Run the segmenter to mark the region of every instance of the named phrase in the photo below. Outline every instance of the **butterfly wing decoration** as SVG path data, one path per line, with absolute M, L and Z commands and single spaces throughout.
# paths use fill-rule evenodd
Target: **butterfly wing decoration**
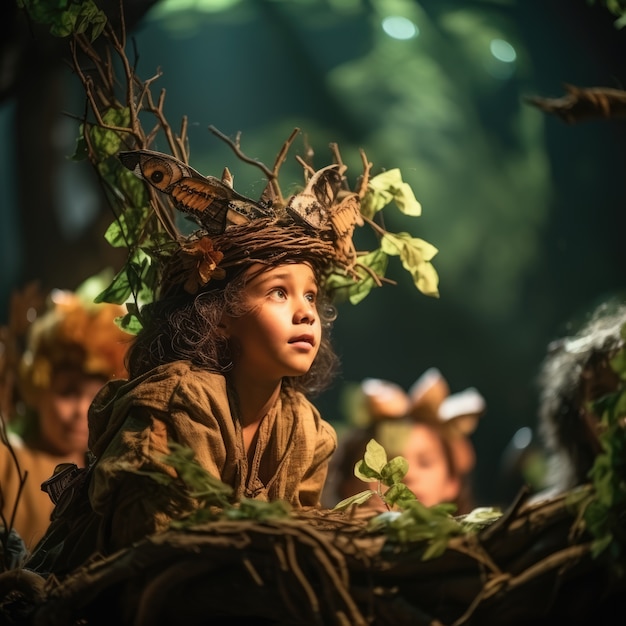
M 334 164 L 321 169 L 310 178 L 303 191 L 291 197 L 287 203 L 286 210 L 292 216 L 294 220 L 319 230 L 326 230 L 330 228 L 329 220 L 330 216 L 329 209 L 341 187 L 342 177 L 340 165 Z
M 228 224 L 237 224 L 247 222 L 260 217 L 273 217 L 273 210 L 238 193 L 228 184 L 215 177 L 204 176 L 183 162 L 167 154 L 148 150 L 136 150 L 117 153 L 118 157 L 124 166 L 159 191 L 168 195 L 177 209 L 188 215 L 211 234 L 223 233 Z

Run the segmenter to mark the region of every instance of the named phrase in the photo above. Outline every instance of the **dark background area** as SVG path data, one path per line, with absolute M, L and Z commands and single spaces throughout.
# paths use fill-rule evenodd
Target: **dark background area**
M 269 164 L 294 125 L 304 129 L 323 166 L 328 142 L 335 140 L 358 173 L 357 149 L 363 147 L 376 169 L 399 167 L 424 207 L 420 219 L 394 224 L 438 246 L 434 264 L 440 274 L 440 299 L 419 295 L 399 268 L 391 272 L 399 285 L 374 291 L 359 306 L 342 305 L 334 329 L 335 344 L 342 361 L 342 373 L 332 388 L 315 400 L 323 415 L 341 430 L 347 421 L 342 402 L 345 387 L 371 375 L 392 380 L 407 388 L 429 366 L 441 368 L 453 392 L 475 385 L 485 397 L 489 408 L 474 436 L 478 459 L 474 480 L 480 505 L 510 501 L 519 485 L 505 478 L 501 456 L 517 430 L 536 425 L 536 375 L 548 342 L 577 326 L 594 306 L 606 298 L 624 296 L 625 169 L 626 128 L 622 119 L 596 120 L 569 125 L 526 104 L 525 96 L 558 97 L 563 85 L 622 87 L 626 80 L 626 33 L 616 29 L 614 17 L 604 8 L 579 0 L 484 2 L 355 2 L 260 2 L 205 3 L 209 10 L 167 12 L 167 2 L 130 3 L 129 23 L 139 54 L 138 72 L 145 78 L 162 68 L 169 123 L 189 116 L 192 165 L 204 173 L 218 175 L 226 164 L 235 172 L 236 189 L 253 197 L 264 185 L 257 172 L 244 169 L 207 129 L 211 124 L 230 136 L 241 130 L 244 151 Z M 46 288 L 72 288 L 105 267 L 120 268 L 124 252 L 111 249 L 102 236 L 112 217 L 87 166 L 67 160 L 74 148 L 76 121 L 64 113 L 81 116 L 84 96 L 65 65 L 64 43 L 30 27 L 9 1 L 2 8 L 1 104 L 0 323 L 6 323 L 10 294 L 35 278 Z M 393 41 L 382 34 L 381 21 L 390 10 L 420 24 L 420 36 L 410 41 Z M 516 65 L 505 67 L 482 55 L 488 41 L 497 35 L 511 42 L 517 53 Z

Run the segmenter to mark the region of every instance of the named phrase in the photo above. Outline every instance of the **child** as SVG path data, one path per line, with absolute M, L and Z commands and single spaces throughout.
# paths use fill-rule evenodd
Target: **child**
M 176 478 L 175 470 L 164 461 L 172 442 L 191 449 L 200 465 L 233 489 L 233 499 L 283 500 L 295 508 L 318 506 L 330 458 L 336 447 L 336 434 L 305 396 L 321 391 L 331 380 L 337 364 L 328 335 L 335 308 L 329 302 L 329 278 L 339 267 L 345 277 L 357 277 L 350 245 L 353 223 L 333 237 L 331 228 L 311 226 L 313 208 L 322 216 L 330 213 L 336 194 L 322 178 L 329 172 L 338 181 L 335 170 L 326 168 L 312 177 L 305 191 L 288 201 L 293 213 L 274 205 L 271 213 L 237 195 L 235 221 L 217 233 L 195 232 L 161 258 L 160 290 L 156 299 L 142 310 L 143 326 L 128 354 L 130 380 L 110 382 L 95 399 L 90 411 L 90 449 L 97 459 L 86 478 L 71 487 L 80 497 L 62 494 L 55 523 L 26 566 L 44 574 L 62 575 L 85 561 L 92 553 L 109 554 L 151 533 L 166 530 L 172 520 L 193 512 L 198 504 L 180 481 L 173 488 L 156 481 L 146 473 L 160 472 Z M 172 170 L 169 160 L 149 152 L 150 173 L 145 180 L 161 182 Z M 211 182 L 197 177 L 180 186 L 203 185 L 202 200 L 212 193 Z M 125 157 L 130 170 L 139 167 L 137 159 Z M 358 196 L 349 194 L 352 207 Z M 189 201 L 196 208 L 197 197 Z
M 126 377 L 124 355 L 131 337 L 116 325 L 115 318 L 126 313 L 124 307 L 111 304 L 93 304 L 85 294 L 81 285 L 76 291 L 54 290 L 49 296 L 47 309 L 30 326 L 16 381 L 21 399 L 20 409 L 10 416 L 10 442 L 22 475 L 27 474 L 18 498 L 20 475 L 8 447 L 0 444 L 0 482 L 2 498 L 2 514 L 7 525 L 16 506 L 13 526 L 30 550 L 42 536 L 50 521 L 53 505 L 47 494 L 42 491 L 41 484 L 51 476 L 56 466 L 62 463 L 74 463 L 78 468 L 86 466 L 88 446 L 87 410 L 96 394 L 109 379 Z
M 363 411 L 368 424 L 348 433 L 343 440 L 331 466 L 329 480 L 325 489 L 324 500 L 330 506 L 369 487 L 354 475 L 355 464 L 362 458 L 368 441 L 373 438 L 385 448 L 389 459 L 395 456 L 402 456 L 407 460 L 409 468 L 403 481 L 423 505 L 430 506 L 446 502 L 457 505 L 457 514 L 469 513 L 473 507 L 469 475 L 475 463 L 474 451 L 469 438 L 485 408 L 484 398 L 473 388 L 449 396 L 448 384 L 436 368 L 431 368 L 420 377 L 407 394 L 401 387 L 388 381 L 370 378 L 363 381 L 360 390 Z M 371 497 L 365 505 L 375 510 L 385 510 L 384 504 L 378 497 Z
M 535 496 L 535 500 L 548 498 L 589 481 L 589 473 L 597 456 L 603 449 L 599 439 L 600 427 L 600 416 L 593 403 L 618 390 L 620 382 L 619 375 L 611 368 L 610 361 L 623 346 L 626 326 L 626 304 L 612 301 L 600 304 L 592 313 L 587 321 L 574 335 L 552 342 L 542 364 L 538 380 L 540 391 L 539 416 L 539 433 L 548 451 L 547 488 Z

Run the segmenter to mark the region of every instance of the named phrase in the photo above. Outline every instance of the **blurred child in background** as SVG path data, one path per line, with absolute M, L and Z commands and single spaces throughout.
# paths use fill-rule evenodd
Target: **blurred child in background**
M 609 394 L 616 392 L 620 384 L 620 378 L 610 365 L 610 361 L 623 346 L 626 329 L 626 303 L 604 302 L 594 310 L 586 323 L 574 334 L 552 342 L 542 364 L 538 380 L 540 392 L 539 415 L 539 433 L 547 449 L 548 461 L 546 488 L 538 497 L 548 497 L 568 490 L 589 481 L 589 473 L 597 455 L 603 450 L 599 437 L 601 430 L 600 417 L 594 403 Z
M 485 411 L 485 400 L 473 387 L 451 396 L 448 384 L 437 368 L 430 368 L 418 379 L 407 393 L 397 384 L 379 379 L 367 379 L 362 382 L 359 393 L 361 407 L 366 423 L 344 435 L 332 462 L 324 496 L 324 504 L 328 507 L 367 488 L 361 480 L 354 475 L 355 464 L 363 457 L 367 443 L 373 438 L 386 449 L 388 459 L 401 455 L 408 461 L 409 469 L 403 481 L 423 505 L 430 506 L 444 502 L 456 504 L 458 514 L 468 513 L 474 508 L 470 477 L 475 461 L 475 454 L 469 437 L 476 427 L 479 418 Z M 384 504 L 375 496 L 364 505 L 384 511 Z
M 4 416 L 6 441 L 0 444 L 0 500 L 3 526 L 15 528 L 28 549 L 32 548 L 48 527 L 53 506 L 50 496 L 42 490 L 41 484 L 51 477 L 58 465 L 71 462 L 80 468 L 87 464 L 88 434 L 87 411 L 95 395 L 108 380 L 127 377 L 124 360 L 130 337 L 116 325 L 115 318 L 126 313 L 124 306 L 108 304 L 94 304 L 87 294 L 87 284 L 75 292 L 55 290 L 49 294 L 46 310 L 34 320 L 27 333 L 25 349 L 18 365 L 15 378 L 16 390 L 13 414 Z M 5 388 L 4 393 L 14 392 Z

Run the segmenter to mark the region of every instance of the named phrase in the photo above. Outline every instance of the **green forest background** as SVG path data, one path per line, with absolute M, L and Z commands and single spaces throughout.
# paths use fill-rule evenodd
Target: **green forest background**
M 352 172 L 360 171 L 359 148 L 364 148 L 376 172 L 398 167 L 422 204 L 424 215 L 390 230 L 408 230 L 440 249 L 433 262 L 440 276 L 440 299 L 420 295 L 400 267 L 389 272 L 399 285 L 375 290 L 359 306 L 341 305 L 333 333 L 343 370 L 333 387 L 315 400 L 323 415 L 341 431 L 346 426 L 345 391 L 369 375 L 389 379 L 407 388 L 426 368 L 438 366 L 455 392 L 474 385 L 485 396 L 488 408 L 474 436 L 478 460 L 474 478 L 478 504 L 508 503 L 519 486 L 502 465 L 515 434 L 522 428 L 536 429 L 537 372 L 549 341 L 575 328 L 600 301 L 625 296 L 625 128 L 623 119 L 591 120 L 570 126 L 526 103 L 527 96 L 559 97 L 564 85 L 624 87 L 626 36 L 606 7 L 583 0 L 454 1 L 434 0 L 155 0 L 128 2 L 128 26 L 138 53 L 137 73 L 144 79 L 163 71 L 156 85 L 166 89 L 166 115 L 173 126 L 188 115 L 192 167 L 218 177 L 226 165 L 234 174 L 237 191 L 256 198 L 265 185 L 258 170 L 241 163 L 207 128 L 210 124 L 231 137 L 240 132 L 245 153 L 270 164 L 294 126 L 303 130 L 320 166 L 329 162 L 328 143 L 337 142 Z M 77 135 L 74 117 L 84 111 L 84 92 L 67 67 L 64 44 L 31 29 L 11 0 L 1 8 L 0 91 L 0 323 L 6 323 L 10 294 L 36 278 L 44 288 L 72 288 L 107 266 L 117 270 L 125 261 L 102 237 L 112 218 L 88 165 L 70 161 Z

